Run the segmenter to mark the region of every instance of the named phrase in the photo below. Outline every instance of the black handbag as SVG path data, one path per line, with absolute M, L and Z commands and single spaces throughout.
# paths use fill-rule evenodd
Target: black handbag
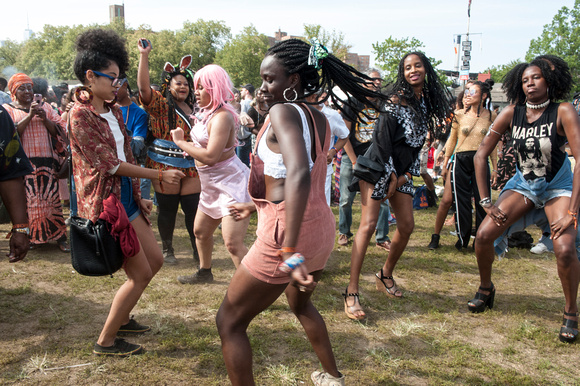
M 354 166 L 353 173 L 354 176 L 371 184 L 376 184 L 384 174 L 385 170 L 382 162 L 377 162 L 371 159 L 370 157 L 374 152 L 373 148 L 374 144 L 371 144 L 367 150 L 364 155 L 358 155 L 356 163 Z
M 111 225 L 104 220 L 99 219 L 94 225 L 90 220 L 75 216 L 71 217 L 70 230 L 71 255 L 72 265 L 75 270 L 82 275 L 89 276 L 102 276 L 111 275 L 120 269 L 124 263 L 124 259 L 119 240 L 115 240 L 111 233 Z

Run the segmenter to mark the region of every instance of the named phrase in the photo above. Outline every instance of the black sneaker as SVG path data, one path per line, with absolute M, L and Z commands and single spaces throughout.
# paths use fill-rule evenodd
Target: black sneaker
M 433 250 L 438 248 L 439 247 L 440 235 L 438 234 L 432 234 L 431 242 L 430 242 L 428 246 L 429 250 Z
M 180 276 L 176 279 L 182 284 L 189 284 L 208 283 L 213 282 L 213 275 L 211 271 L 211 268 L 207 269 L 200 268 L 195 274 L 186 276 Z
M 173 253 L 168 253 L 164 255 L 164 264 L 169 265 L 176 265 L 178 264 L 178 260 L 176 258 Z
M 127 324 L 121 326 L 116 334 L 119 336 L 134 335 L 138 335 L 142 334 L 151 330 L 149 326 L 142 325 L 137 322 L 132 316 L 130 320 Z
M 113 345 L 108 347 L 104 347 L 96 343 L 92 352 L 96 355 L 103 356 L 111 356 L 124 357 L 132 355 L 137 355 L 142 354 L 143 350 L 142 345 L 132 344 L 120 338 L 116 338 Z

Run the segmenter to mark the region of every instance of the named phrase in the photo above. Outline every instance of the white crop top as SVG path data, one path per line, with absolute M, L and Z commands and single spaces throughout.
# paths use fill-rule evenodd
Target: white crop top
M 269 149 L 266 138 L 271 125 L 271 122 L 263 133 L 257 148 L 257 154 L 264 164 L 264 174 L 277 179 L 286 178 L 287 171 L 283 161 L 282 154 L 276 153 Z M 309 170 L 311 171 L 314 165 L 311 155 L 311 151 L 312 145 L 309 127 L 305 114 L 302 108 L 294 104 L 289 104 L 297 109 L 301 117 L 303 130 L 303 135 L 309 162 Z
M 124 143 L 125 139 L 122 132 L 117 119 L 111 109 L 106 113 L 100 114 L 102 118 L 106 119 L 113 134 L 115 139 L 118 159 L 126 163 L 126 159 L 124 151 Z M 111 175 L 115 174 L 120 165 L 120 164 L 108 171 Z

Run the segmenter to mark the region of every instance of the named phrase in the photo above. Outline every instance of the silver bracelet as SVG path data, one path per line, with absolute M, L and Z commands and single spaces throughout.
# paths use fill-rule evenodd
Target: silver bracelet
M 484 208 L 488 208 L 492 206 L 492 202 L 491 197 L 485 197 L 479 201 L 480 206 Z

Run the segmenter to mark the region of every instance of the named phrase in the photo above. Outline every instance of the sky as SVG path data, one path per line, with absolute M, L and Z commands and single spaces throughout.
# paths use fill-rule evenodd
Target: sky
M 371 55 L 371 64 L 375 63 L 371 44 L 383 41 L 390 36 L 398 39 L 415 37 L 424 43 L 424 50 L 427 55 L 442 61 L 438 69 L 451 70 L 455 65 L 454 35 L 467 33 L 468 27 L 467 7 L 469 0 L 417 0 L 413 1 L 373 0 L 360 1 L 354 0 L 315 1 L 309 0 L 273 1 L 255 0 L 250 1 L 238 0 L 191 1 L 157 0 L 128 0 L 124 2 L 126 25 L 133 28 L 146 25 L 157 31 L 162 29 L 179 30 L 185 21 L 195 21 L 199 19 L 224 21 L 234 36 L 251 23 L 261 33 L 272 37 L 279 28 L 290 35 L 303 35 L 305 24 L 320 24 L 325 30 L 343 32 L 346 42 L 352 45 L 351 51 L 362 55 Z M 480 72 L 492 66 L 506 64 L 513 60 L 524 59 L 531 40 L 541 35 L 544 25 L 551 23 L 552 19 L 563 6 L 573 8 L 575 0 L 472 0 L 469 28 L 473 47 L 471 54 L 471 72 Z M 120 0 L 80 2 L 67 0 L 51 1 L 28 0 L 20 5 L 19 12 L 9 12 L 0 23 L 0 40 L 9 39 L 22 42 L 27 27 L 34 32 L 41 32 L 44 25 L 105 24 L 109 23 L 109 5 L 124 3 Z

